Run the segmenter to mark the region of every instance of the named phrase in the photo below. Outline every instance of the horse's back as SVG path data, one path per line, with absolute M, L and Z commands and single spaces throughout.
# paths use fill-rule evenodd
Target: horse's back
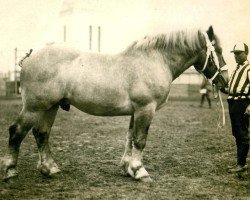
M 81 55 L 81 52 L 71 47 L 61 46 L 57 45 L 59 46 L 50 45 L 52 46 L 47 46 L 36 52 L 23 62 L 22 72 L 23 71 L 27 71 L 27 70 L 31 71 L 32 69 L 35 70 L 47 70 L 47 68 L 52 66 L 52 68 L 55 68 L 51 65 L 53 64 L 57 65 L 58 64 L 68 62 L 73 60 Z

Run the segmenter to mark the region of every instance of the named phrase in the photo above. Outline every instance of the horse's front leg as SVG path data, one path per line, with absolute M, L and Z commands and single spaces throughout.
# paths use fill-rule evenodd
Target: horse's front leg
M 133 138 L 134 124 L 134 115 L 132 115 L 130 120 L 129 129 L 127 133 L 126 141 L 125 146 L 125 150 L 121 161 L 121 165 L 125 172 L 127 173 L 127 168 L 128 170 L 129 163 L 131 159 L 132 153 L 132 142 Z
M 134 114 L 134 122 L 133 141 L 132 154 L 127 171 L 131 176 L 138 180 L 145 181 L 145 182 L 152 181 L 148 173 L 144 167 L 142 163 L 142 154 L 145 147 L 148 133 L 149 127 L 154 115 L 156 107 L 154 103 L 152 103 L 145 106 L 137 108 Z

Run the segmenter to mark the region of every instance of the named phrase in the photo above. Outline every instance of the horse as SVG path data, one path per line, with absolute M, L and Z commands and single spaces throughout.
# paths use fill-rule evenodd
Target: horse
M 71 105 L 88 114 L 100 116 L 131 116 L 125 144 L 125 150 L 121 160 L 121 165 L 125 172 L 135 180 L 144 181 L 152 181 L 142 162 L 142 154 L 145 147 L 149 128 L 155 112 L 166 104 L 172 82 L 189 67 L 194 66 L 196 70 L 203 74 L 215 84 L 217 88 L 224 87 L 226 83 L 226 71 L 221 69 L 225 64 L 219 40 L 214 31 L 212 25 L 205 31 L 198 29 L 186 29 L 171 31 L 169 33 L 147 36 L 133 43 L 120 53 L 112 55 L 106 55 L 98 53 L 84 53 L 76 49 L 55 45 L 47 46 L 22 60 L 20 77 L 22 90 L 21 94 L 23 106 L 21 111 L 17 118 L 9 128 L 9 135 L 8 150 L 1 163 L 1 167 L 3 179 L 7 180 L 18 175 L 17 170 L 17 163 L 20 146 L 27 133 L 32 130 L 38 148 L 39 158 L 37 167 L 43 175 L 51 177 L 60 171 L 51 154 L 49 143 L 50 132 L 59 108 L 69 111 Z

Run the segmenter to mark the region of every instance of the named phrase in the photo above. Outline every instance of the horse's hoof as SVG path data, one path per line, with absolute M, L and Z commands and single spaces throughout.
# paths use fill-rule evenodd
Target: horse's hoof
M 52 169 L 50 171 L 50 176 L 53 176 L 60 173 L 62 171 L 56 166 L 52 167 Z
M 61 172 L 61 171 L 56 164 L 52 164 L 54 165 L 50 168 L 46 165 L 43 164 L 38 167 L 38 168 L 43 175 L 48 177 L 52 177 L 60 172 Z
M 120 165 L 122 169 L 126 174 L 126 175 L 130 175 L 128 171 L 129 165 L 129 163 L 127 162 L 121 162 Z
M 141 181 L 147 183 L 153 182 L 153 181 L 148 175 L 147 177 L 143 177 L 139 179 Z
M 8 181 L 10 179 L 18 176 L 18 171 L 14 168 L 10 168 L 12 169 L 8 169 L 4 175 L 3 178 L 4 181 Z
M 142 166 L 138 166 L 137 169 L 134 169 L 135 179 L 141 180 L 145 179 L 146 181 L 148 177 L 149 179 L 150 177 L 148 173 L 144 167 Z

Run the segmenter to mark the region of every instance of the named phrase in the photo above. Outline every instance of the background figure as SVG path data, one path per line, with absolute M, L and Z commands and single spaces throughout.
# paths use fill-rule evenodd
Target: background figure
M 211 108 L 211 103 L 210 94 L 212 87 L 210 82 L 204 77 L 203 78 L 203 79 L 200 90 L 201 96 L 200 107 L 203 107 L 204 102 L 205 98 L 206 98 L 208 102 L 209 108 Z

